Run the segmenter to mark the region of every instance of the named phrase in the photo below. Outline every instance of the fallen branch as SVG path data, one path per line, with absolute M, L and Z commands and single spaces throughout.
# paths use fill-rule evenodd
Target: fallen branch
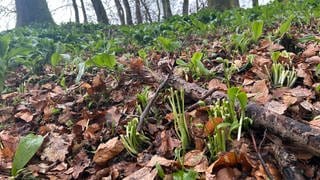
M 298 146 L 303 147 L 307 151 L 313 154 L 313 155 L 320 156 L 320 130 L 319 128 L 309 124 L 301 122 L 285 116 L 273 113 L 262 106 L 252 102 L 247 106 L 246 115 L 253 120 L 253 127 L 262 127 L 268 129 L 268 131 L 273 133 Z M 185 94 L 190 98 L 196 101 L 200 100 L 206 92 L 210 92 L 194 83 L 189 83 L 178 77 L 172 76 L 169 81 L 169 84 L 176 89 L 181 89 L 182 87 L 185 91 Z M 212 95 L 208 97 L 205 101 L 208 102 L 221 98 L 222 95 L 213 93 Z
M 148 103 L 141 115 L 139 119 L 139 121 L 137 129 L 138 133 L 141 129 L 145 118 L 149 112 L 150 109 L 158 95 L 160 91 L 165 85 L 167 82 L 169 78 L 169 75 L 167 75 L 157 89 L 154 95 Z

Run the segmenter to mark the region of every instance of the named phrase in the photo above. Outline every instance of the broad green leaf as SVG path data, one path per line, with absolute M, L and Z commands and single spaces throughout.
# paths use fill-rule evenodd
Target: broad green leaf
M 271 57 L 272 61 L 275 62 L 278 60 L 281 55 L 281 52 L 279 51 L 275 51 L 277 52 L 272 52 Z
M 246 107 L 248 102 L 247 94 L 244 92 L 239 91 L 238 96 L 237 94 L 237 99 L 238 99 L 242 110 L 245 110 Z
M 160 163 L 156 163 L 156 168 L 158 176 L 162 179 L 166 176 L 165 175 L 164 171 L 161 166 L 161 165 L 158 164 Z
M 178 171 L 173 173 L 173 179 L 176 180 L 196 180 L 198 176 L 198 173 L 196 171 L 192 170 L 188 170 L 184 171 L 185 170 L 180 170 Z
M 78 72 L 75 82 L 78 83 L 80 82 L 81 78 L 83 75 L 85 71 L 86 65 L 86 63 L 84 62 L 82 62 L 78 64 Z
M 44 137 L 38 135 L 30 134 L 26 136 L 21 138 L 15 153 L 14 159 L 13 161 L 11 174 L 12 176 L 16 176 L 19 170 L 21 170 L 29 161 L 34 155 L 40 147 L 44 139 Z
M 58 53 L 56 52 L 52 54 L 51 59 L 51 64 L 52 66 L 56 66 L 61 62 L 62 58 L 62 56 Z
M 0 59 L 4 58 L 6 56 L 9 49 L 10 37 L 11 36 L 1 36 L 0 39 Z
M 88 64 L 86 65 L 90 65 L 92 64 L 96 66 L 101 68 L 105 68 L 114 69 L 114 68 L 116 64 L 116 60 L 115 55 L 111 55 L 106 53 L 101 53 L 103 54 L 99 54 L 95 56 L 90 60 L 88 61 L 90 62 L 87 61 Z
M 196 63 L 197 65 L 199 61 L 200 63 L 203 56 L 203 53 L 199 52 L 195 52 L 192 57 L 191 62 L 196 65 Z
M 139 57 L 140 57 L 145 60 L 147 57 L 148 56 L 144 49 L 140 49 L 138 52 Z
M 260 38 L 263 32 L 263 24 L 264 24 L 262 20 L 256 20 L 258 21 L 254 21 L 252 24 L 252 30 L 253 40 L 256 41 Z
M 180 59 L 177 59 L 176 62 L 176 64 L 181 66 L 185 67 L 189 66 L 187 65 L 189 64 L 184 61 Z
M 294 19 L 294 15 L 292 15 L 282 24 L 281 25 L 278 30 L 277 33 L 281 39 L 284 35 L 284 34 L 288 32 L 290 28 L 292 20 Z

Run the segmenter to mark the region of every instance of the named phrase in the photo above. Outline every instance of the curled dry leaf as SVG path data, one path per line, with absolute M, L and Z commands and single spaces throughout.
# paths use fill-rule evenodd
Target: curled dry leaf
M 56 161 L 64 162 L 65 158 L 69 151 L 68 150 L 71 145 L 73 139 L 73 135 L 71 134 L 65 134 L 61 135 L 57 133 L 51 133 L 48 137 L 48 142 L 44 145 L 44 149 L 41 155 L 41 159 L 43 160 L 47 160 L 53 162 L 58 162 Z
M 19 139 L 18 137 L 15 137 L 9 134 L 11 133 L 7 131 L 1 131 L 0 134 L 0 143 L 2 146 L 0 149 L 0 169 L 3 168 L 9 168 L 6 163 L 9 162 L 11 163 L 17 146 Z
M 227 87 L 226 84 L 221 82 L 221 81 L 217 79 L 213 79 L 208 83 L 208 87 L 209 91 L 211 89 L 215 89 L 225 91 L 227 91 Z
M 15 114 L 15 117 L 18 118 L 19 118 L 27 122 L 31 122 L 32 121 L 34 117 L 32 113 L 28 110 L 24 110 L 26 111 L 21 111 Z
M 172 166 L 175 162 L 174 160 L 169 160 L 163 157 L 156 155 L 155 156 L 154 155 L 148 163 L 147 163 L 146 167 L 155 167 L 157 163 L 158 164 L 162 166 L 168 167 Z
M 296 71 L 297 71 L 297 76 L 303 78 L 303 81 L 304 85 L 311 86 L 313 85 L 312 74 L 308 68 L 309 65 L 305 63 L 301 63 L 297 65 L 299 66 L 298 67 Z
M 205 125 L 205 132 L 207 136 L 211 135 L 213 134 L 215 129 L 219 124 L 223 122 L 223 119 L 220 117 L 215 117 L 217 118 L 213 118 L 207 121 L 207 123 Z
M 313 56 L 311 57 L 306 59 L 305 62 L 311 64 L 320 64 L 320 56 Z
M 172 156 L 173 154 L 173 150 L 176 148 L 181 146 L 181 141 L 173 137 L 171 131 L 167 130 L 168 131 L 164 130 L 166 131 L 162 131 L 160 135 L 160 146 L 157 150 L 157 151 L 159 155 L 168 156 Z
M 302 54 L 302 57 L 308 57 L 315 56 L 318 51 L 320 50 L 319 46 L 313 44 L 309 44 L 306 49 Z
M 141 169 L 137 171 L 132 174 L 131 174 L 123 179 L 124 180 L 151 180 L 155 179 L 155 178 L 157 175 L 157 170 L 155 169 L 151 170 L 153 169 L 149 167 L 145 167 L 141 168 Z
M 184 155 L 184 166 L 191 167 L 197 172 L 205 172 L 208 166 L 208 161 L 206 156 L 205 156 L 203 151 L 197 150 L 193 150 Z
M 253 86 L 248 88 L 250 94 L 248 95 L 252 96 L 252 99 L 256 102 L 260 104 L 265 104 L 269 99 L 269 90 L 266 83 L 266 80 L 259 80 L 255 82 Z
M 86 168 L 90 165 L 90 160 L 87 155 L 84 151 L 80 151 L 80 153 L 78 153 L 75 157 L 73 161 L 73 166 L 71 166 L 75 169 L 73 169 L 73 173 L 72 174 L 73 178 L 77 179 L 79 176 L 84 170 Z
M 117 107 L 116 106 L 112 106 L 112 107 L 108 109 L 105 116 L 106 118 L 107 123 L 111 125 L 118 126 L 120 118 L 121 118 L 121 114 Z
M 118 138 L 119 137 L 114 137 L 107 142 L 99 145 L 93 158 L 93 161 L 99 165 L 103 165 L 104 164 L 111 159 L 116 156 L 122 151 L 123 151 L 124 147 L 122 143 Z

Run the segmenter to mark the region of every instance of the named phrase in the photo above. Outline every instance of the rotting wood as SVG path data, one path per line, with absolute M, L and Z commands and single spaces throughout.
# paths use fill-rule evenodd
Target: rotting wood
M 281 137 L 287 141 L 301 147 L 304 147 L 305 150 L 313 154 L 313 155 L 320 156 L 320 128 L 309 124 L 301 122 L 285 116 L 273 113 L 262 106 L 252 102 L 250 102 L 246 110 L 246 115 L 252 119 L 254 127 L 262 127 L 268 129 L 268 131 L 273 133 Z M 197 101 L 208 91 L 194 83 L 189 83 L 182 79 L 173 75 L 168 84 L 177 89 L 183 88 L 185 90 L 185 94 L 190 98 Z M 221 98 L 221 94 L 214 93 L 206 99 L 205 102 L 209 102 Z

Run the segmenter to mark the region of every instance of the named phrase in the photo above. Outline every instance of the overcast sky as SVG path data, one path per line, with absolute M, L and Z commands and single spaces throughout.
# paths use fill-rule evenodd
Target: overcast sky
M 58 24 L 67 22 L 74 21 L 74 14 L 72 6 L 70 4 L 72 0 L 47 0 L 48 6 L 56 23 Z M 15 24 L 15 13 L 0 13 L 0 31 L 14 28 Z M 107 10 L 108 15 L 112 23 L 118 23 L 116 8 L 114 8 L 114 0 L 106 0 L 102 2 L 107 2 L 105 6 Z M 14 10 L 14 0 L 0 0 L 0 9 L 5 8 L 8 10 Z M 89 0 L 84 0 L 86 4 L 88 17 L 90 22 L 95 21 L 95 16 L 93 11 Z M 172 7 L 173 13 L 181 13 L 181 5 L 183 0 L 179 0 L 175 1 L 171 1 L 171 5 Z M 240 6 L 244 8 L 251 7 L 252 1 L 250 0 L 240 0 Z M 266 4 L 271 0 L 259 0 L 259 4 Z M 190 0 L 190 7 L 195 7 L 195 0 Z M 81 13 L 81 9 L 79 9 L 80 13 L 80 22 L 83 18 Z M 80 5 L 80 3 L 77 4 Z

